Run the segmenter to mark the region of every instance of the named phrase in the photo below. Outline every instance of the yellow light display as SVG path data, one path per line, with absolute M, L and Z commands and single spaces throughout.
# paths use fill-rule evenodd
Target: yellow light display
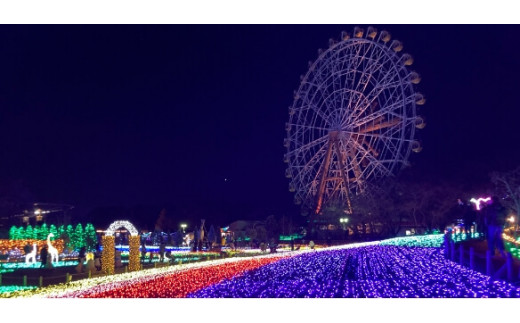
M 130 236 L 129 239 L 129 268 L 128 266 L 129 271 L 135 271 L 140 270 L 140 254 L 139 250 L 140 242 L 140 236 Z
M 106 235 L 102 237 L 103 252 L 102 250 L 102 271 L 108 274 L 113 274 L 115 267 L 115 236 L 108 236 Z
M 0 253 L 4 254 L 11 250 L 16 249 L 23 250 L 24 246 L 36 244 L 38 249 L 38 255 L 43 246 L 47 245 L 46 240 L 25 239 L 23 240 L 12 240 L 0 239 Z M 60 254 L 63 253 L 64 247 L 64 242 L 61 238 L 56 240 L 52 241 L 53 246 L 57 249 Z

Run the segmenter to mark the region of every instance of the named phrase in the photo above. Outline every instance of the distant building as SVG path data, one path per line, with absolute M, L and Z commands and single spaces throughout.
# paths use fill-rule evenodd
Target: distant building
M 29 224 L 34 225 L 45 223 L 51 223 L 56 225 L 69 224 L 70 222 L 70 211 L 75 207 L 67 204 L 45 203 L 33 203 L 32 206 L 27 208 L 20 213 L 9 217 L 9 226 L 16 225 L 16 226 L 29 225 Z

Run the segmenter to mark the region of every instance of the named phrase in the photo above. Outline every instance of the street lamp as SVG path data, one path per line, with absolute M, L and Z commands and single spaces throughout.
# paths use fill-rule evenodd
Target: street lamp
M 340 220 L 339 220 L 342 225 L 343 230 L 345 230 L 346 222 L 347 224 L 349 219 L 347 218 L 340 218 Z
M 184 224 L 180 224 L 181 229 L 182 228 L 184 234 L 185 232 L 185 228 L 186 230 L 187 225 L 183 223 Z

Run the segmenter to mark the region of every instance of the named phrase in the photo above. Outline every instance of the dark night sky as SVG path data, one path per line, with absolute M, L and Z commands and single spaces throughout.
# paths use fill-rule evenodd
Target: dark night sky
M 132 26 L 110 25 L 4 26 L 0 27 L 0 177 L 3 182 L 22 179 L 38 201 L 75 204 L 77 212 L 87 214 L 96 207 L 145 205 L 170 208 L 169 216 L 179 220 L 182 207 L 196 205 L 211 213 L 204 216 L 222 224 L 238 218 L 264 218 L 269 214 L 297 214 L 284 172 L 283 154 L 284 124 L 288 120 L 287 109 L 299 84 L 299 76 L 307 71 L 307 61 L 317 59 L 317 48 L 327 48 L 329 38 L 338 38 L 342 30 L 352 31 L 354 25 L 186 25 Z M 520 70 L 518 37 L 520 26 L 476 25 L 374 25 L 380 30 L 385 29 L 404 43 L 404 50 L 415 57 L 413 68 L 423 76 L 417 90 L 425 94 L 428 103 L 419 110 L 429 125 L 418 133 L 425 149 L 410 160 L 418 172 L 441 178 L 469 178 L 476 183 L 486 182 L 489 170 L 511 168 L 520 164 L 518 145 L 520 134 L 516 127 L 519 119 Z

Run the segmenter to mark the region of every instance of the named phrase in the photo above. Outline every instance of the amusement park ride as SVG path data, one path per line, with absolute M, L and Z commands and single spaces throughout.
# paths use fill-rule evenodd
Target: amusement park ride
M 287 151 L 283 159 L 288 165 L 285 176 L 290 179 L 289 191 L 294 192 L 294 203 L 311 208 L 315 215 L 320 215 L 325 205 L 333 203 L 342 205 L 347 213 L 352 213 L 351 195 L 363 193 L 369 180 L 394 175 L 408 164 L 410 151 L 421 152 L 421 144 L 415 137 L 415 130 L 425 128 L 424 119 L 416 114 L 416 107 L 425 103 L 425 97 L 414 89 L 421 79 L 418 73 L 408 69 L 413 62 L 411 54 L 401 54 L 403 46 L 399 40 L 391 40 L 391 35 L 386 31 L 379 32 L 373 27 L 365 29 L 356 27 L 352 34 L 343 32 L 339 41 L 329 40 L 329 49 L 319 50 L 317 60 L 309 63 L 309 70 L 301 78 L 301 83 L 294 95 L 294 102 L 289 108 L 289 119 L 286 125 L 287 136 L 284 142 Z

